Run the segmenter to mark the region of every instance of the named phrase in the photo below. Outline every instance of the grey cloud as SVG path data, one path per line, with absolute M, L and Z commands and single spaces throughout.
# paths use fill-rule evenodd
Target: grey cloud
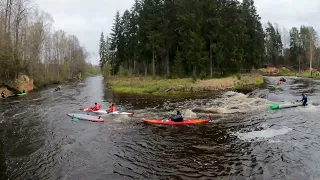
M 280 27 L 284 27 L 288 30 L 294 26 L 298 27 L 301 25 L 311 25 L 320 32 L 320 24 L 317 20 L 320 14 L 320 0 L 304 0 L 306 1 L 298 0 L 256 0 L 255 2 L 258 12 L 262 18 L 262 23 L 266 23 L 269 21 L 273 23 L 277 23 Z
M 67 33 L 76 35 L 79 39 L 82 45 L 85 46 L 88 51 L 91 55 L 91 62 L 97 64 L 99 59 L 98 52 L 98 45 L 101 31 L 104 31 L 108 35 L 112 26 L 113 20 L 117 10 L 121 13 L 130 8 L 134 2 L 134 0 L 35 0 L 41 9 L 51 14 L 55 20 L 54 27 L 66 31 Z M 255 0 L 255 4 L 258 12 L 262 18 L 262 22 L 265 23 L 270 22 L 278 24 L 280 28 L 284 27 L 288 30 L 294 26 L 298 27 L 303 24 L 306 25 L 312 25 L 320 33 L 320 24 L 317 19 L 320 14 L 320 0 Z
M 79 38 L 80 42 L 87 50 L 90 54 L 90 59 L 92 63 L 97 64 L 99 59 L 98 50 L 99 40 L 101 31 L 103 31 L 107 34 L 109 34 L 112 27 L 113 20 L 117 10 L 121 13 L 127 9 L 131 8 L 134 1 L 132 0 L 65 0 L 34 0 L 39 6 L 43 10 L 51 14 L 54 19 L 54 25 L 55 29 L 61 29 L 65 31 L 69 34 L 74 34 Z

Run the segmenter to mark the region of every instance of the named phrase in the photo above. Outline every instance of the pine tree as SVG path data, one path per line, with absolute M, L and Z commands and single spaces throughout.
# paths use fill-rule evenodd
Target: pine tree
M 112 52 L 112 58 L 111 65 L 113 74 L 117 74 L 119 72 L 119 68 L 123 60 L 124 53 L 124 49 L 123 42 L 124 44 L 123 35 L 123 28 L 121 23 L 121 19 L 119 11 L 117 11 L 112 29 L 111 38 L 111 44 L 110 49 Z
M 123 28 L 122 36 L 123 42 L 123 62 L 125 63 L 124 66 L 126 69 L 130 70 L 131 66 L 131 60 L 132 58 L 130 54 L 130 50 L 129 46 L 132 44 L 130 44 L 131 34 L 130 23 L 131 15 L 129 11 L 127 10 L 126 10 L 123 15 L 121 19 L 121 24 Z
M 99 48 L 100 62 L 99 60 L 100 68 L 104 68 L 103 67 L 106 62 L 106 45 L 103 32 L 101 32 L 101 34 Z
M 278 30 L 269 22 L 268 21 L 268 26 L 266 29 L 266 41 L 267 55 L 268 61 L 275 65 L 279 65 L 280 59 L 280 58 L 282 55 L 282 43 L 281 36 Z
M 178 16 L 181 24 L 183 24 L 180 30 L 179 37 L 180 35 L 179 44 L 180 48 L 183 55 L 186 60 L 186 66 L 187 72 L 192 72 L 192 76 L 197 76 L 198 72 L 203 71 L 206 65 L 206 62 L 208 59 L 207 53 L 205 51 L 205 41 L 202 35 L 201 28 L 204 22 L 204 15 L 201 9 L 201 0 L 181 0 L 179 5 Z
M 248 37 L 248 39 L 245 46 L 245 52 L 247 52 L 246 57 L 246 68 L 250 68 L 253 66 L 257 67 L 256 68 L 260 66 L 263 59 L 264 54 L 265 50 L 264 39 L 264 32 L 262 26 L 260 22 L 260 18 L 258 14 L 254 5 L 254 1 L 252 0 L 243 0 L 242 6 L 242 10 L 243 10 L 242 14 L 246 23 L 246 33 Z
M 178 8 L 175 0 L 164 0 L 163 9 L 163 22 L 160 26 L 161 34 L 161 36 L 164 40 L 162 45 L 163 47 L 163 51 L 164 55 L 162 56 L 166 59 L 164 60 L 166 67 L 166 76 L 169 77 L 171 76 L 171 71 L 170 66 L 172 61 L 171 58 L 173 58 L 175 54 L 176 46 L 177 48 L 178 32 L 177 34 L 178 23 L 177 18 Z
M 272 26 L 268 27 L 266 31 L 267 36 L 266 38 L 258 15 L 253 0 L 245 0 L 241 3 L 236 0 L 229 1 L 205 0 L 135 0 L 135 1 L 130 11 L 125 11 L 122 17 L 117 12 L 111 36 L 111 50 L 113 50 L 114 56 L 112 60 L 112 68 L 114 73 L 117 73 L 121 64 L 129 70 L 133 69 L 138 73 L 144 70 L 144 74 L 174 76 L 197 76 L 200 74 L 206 76 L 209 72 L 212 77 L 215 70 L 235 72 L 254 67 L 258 68 L 263 63 L 265 52 L 267 52 L 267 58 L 277 65 L 283 54 L 281 38 L 279 42 L 280 33 Z

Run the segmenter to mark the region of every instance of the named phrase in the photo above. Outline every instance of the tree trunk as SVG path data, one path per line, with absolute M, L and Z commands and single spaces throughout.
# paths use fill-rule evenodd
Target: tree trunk
M 129 68 L 128 66 L 129 73 L 131 76 L 131 59 L 129 59 L 129 66 L 128 64 Z
M 133 73 L 136 74 L 136 61 L 134 59 L 133 66 Z
M 310 76 L 312 76 L 312 39 L 311 30 L 310 32 L 310 41 L 309 39 L 310 43 Z
M 145 76 L 147 76 L 148 70 L 148 65 L 146 60 L 145 62 Z
M 210 46 L 210 73 L 211 79 L 213 76 L 213 63 L 212 50 L 211 43 Z
M 193 67 L 193 76 L 196 77 L 197 73 L 197 69 L 195 65 Z
M 153 53 L 152 62 L 152 67 L 153 73 L 152 71 L 154 77 L 155 75 L 155 56 L 154 45 L 154 41 L 153 43 L 153 48 L 152 55 Z
M 47 64 L 48 63 L 44 62 L 44 79 L 48 78 L 47 77 Z
M 167 69 L 166 67 L 167 73 L 167 77 L 170 77 L 170 61 L 169 56 L 169 52 L 167 49 L 166 56 L 166 63 Z
M 9 9 L 9 1 L 11 0 L 7 0 L 5 14 L 5 21 L 4 28 L 5 26 L 4 31 L 4 38 L 6 36 L 7 28 L 8 21 Z
M 11 23 L 11 14 L 12 10 L 11 12 L 12 8 L 12 0 L 9 0 L 9 5 L 8 12 L 9 10 L 8 15 L 8 22 L 7 27 L 8 25 L 8 31 L 6 32 L 10 33 L 11 25 L 10 27 Z

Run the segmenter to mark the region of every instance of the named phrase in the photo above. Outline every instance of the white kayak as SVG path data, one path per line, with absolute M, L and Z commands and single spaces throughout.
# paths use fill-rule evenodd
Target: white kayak
M 83 120 L 87 120 L 93 122 L 104 122 L 104 119 L 100 117 L 83 114 L 71 113 L 69 113 L 68 116 L 70 116 L 70 117 L 79 119 Z
M 282 109 L 296 107 L 302 106 L 304 105 L 300 102 L 298 103 L 284 104 L 274 104 L 270 105 L 270 109 L 273 110 L 278 109 Z M 307 102 L 306 107 L 308 104 Z
M 80 110 L 88 112 L 90 112 L 98 114 L 103 114 L 118 115 L 124 115 L 133 116 L 133 113 L 126 112 L 116 111 L 115 111 L 111 113 L 106 112 L 108 111 L 102 110 L 93 111 L 90 109 L 89 111 L 89 108 L 81 107 Z

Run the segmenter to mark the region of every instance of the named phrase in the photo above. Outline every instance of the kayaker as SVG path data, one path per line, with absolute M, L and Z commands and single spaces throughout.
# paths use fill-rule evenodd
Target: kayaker
M 307 105 L 307 96 L 304 94 L 302 94 L 302 101 L 301 99 L 303 106 L 305 106 Z
M 25 93 L 25 90 L 23 90 L 22 93 Z
M 280 85 L 282 83 L 279 81 L 278 80 L 277 85 Z
M 286 79 L 282 77 L 281 77 L 279 81 L 286 82 Z
M 181 111 L 177 111 L 177 113 L 176 117 L 171 117 L 170 120 L 176 122 L 183 122 L 184 120 L 183 119 L 183 115 L 179 112 Z
M 4 100 L 5 98 L 5 96 L 4 91 L 2 91 L 1 96 Z
M 96 111 L 100 110 L 101 106 L 102 105 L 98 105 L 95 101 L 95 105 L 92 107 L 90 108 L 95 111 Z
M 115 110 L 114 104 L 112 104 L 109 108 L 108 113 L 114 112 Z
M 61 89 L 61 86 L 60 85 L 56 87 L 55 91 L 57 91 Z

